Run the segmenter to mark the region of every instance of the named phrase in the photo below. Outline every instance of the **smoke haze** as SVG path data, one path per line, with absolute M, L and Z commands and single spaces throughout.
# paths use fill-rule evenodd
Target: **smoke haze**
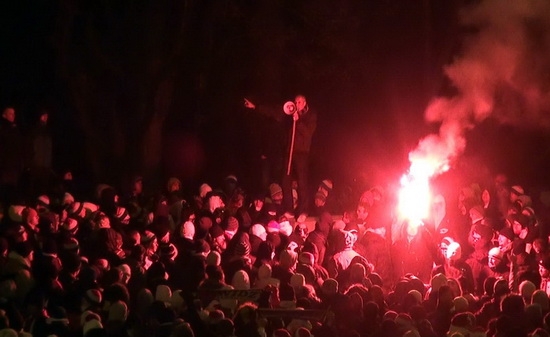
M 456 90 L 454 97 L 439 97 L 432 100 L 425 111 L 425 120 L 432 123 L 442 123 L 438 134 L 429 136 L 420 141 L 418 147 L 408 157 L 412 161 L 427 154 L 438 157 L 440 170 L 435 173 L 442 173 L 447 164 L 462 153 L 466 147 L 465 132 L 489 117 L 502 123 L 531 128 L 550 128 L 550 1 L 544 0 L 488 0 L 464 9 L 460 14 L 460 22 L 468 32 L 462 46 L 461 53 L 443 70 Z

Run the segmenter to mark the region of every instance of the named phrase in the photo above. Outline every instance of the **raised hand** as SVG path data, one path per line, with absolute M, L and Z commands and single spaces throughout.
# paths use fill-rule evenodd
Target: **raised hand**
M 249 109 L 254 109 L 256 108 L 255 104 L 251 102 L 251 101 L 246 98 L 244 98 L 244 106 Z

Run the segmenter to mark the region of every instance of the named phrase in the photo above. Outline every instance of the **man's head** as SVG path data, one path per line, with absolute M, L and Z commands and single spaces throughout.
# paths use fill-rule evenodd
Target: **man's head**
M 298 236 L 304 240 L 307 238 L 308 234 L 308 229 L 307 224 L 302 222 L 303 223 L 298 223 L 295 228 L 295 232 Z
M 271 198 L 274 204 L 282 204 L 283 198 L 283 191 L 280 185 L 276 183 L 272 183 L 269 187 Z
M 356 209 L 356 213 L 357 219 L 358 222 L 363 223 L 367 218 L 369 214 L 369 211 L 367 205 L 363 203 L 359 203 Z
M 512 229 L 508 227 L 505 227 L 499 231 L 498 239 L 498 243 L 499 247 L 503 250 L 507 250 L 510 245 L 514 240 L 515 239 L 515 235 Z
M 493 229 L 488 226 L 480 224 L 476 224 L 471 226 L 470 232 L 468 237 L 468 241 L 471 246 L 475 249 L 485 249 L 490 242 L 493 236 Z
M 5 108 L 2 114 L 2 117 L 12 123 L 16 122 L 15 121 L 15 109 L 12 107 L 8 107 L 6 108 Z
M 299 113 L 303 113 L 307 112 L 307 101 L 305 96 L 301 95 L 297 95 L 295 98 L 295 102 L 297 110 Z
M 34 209 L 30 207 L 27 207 L 23 212 L 23 217 L 25 222 L 28 226 L 34 230 L 37 230 L 37 228 L 39 221 L 39 217 L 38 212 Z

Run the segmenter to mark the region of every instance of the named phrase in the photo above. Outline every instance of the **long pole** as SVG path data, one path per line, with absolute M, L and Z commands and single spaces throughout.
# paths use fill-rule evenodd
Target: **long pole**
M 293 154 L 294 145 L 296 128 L 296 124 L 297 120 L 295 118 L 293 121 L 292 132 L 290 148 L 289 153 L 289 157 L 287 171 L 287 176 L 289 176 L 291 171 L 291 167 Z

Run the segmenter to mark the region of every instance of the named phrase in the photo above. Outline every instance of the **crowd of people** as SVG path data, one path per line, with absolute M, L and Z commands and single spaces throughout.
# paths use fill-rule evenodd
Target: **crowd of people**
M 397 220 L 388 191 L 378 185 L 368 188 L 336 215 L 331 207 L 334 198 L 333 181 L 326 179 L 319 184 L 310 216 L 294 212 L 300 194 L 293 193 L 293 209 L 285 208 L 283 189 L 276 181 L 265 187 L 265 192 L 251 195 L 244 190 L 235 175 L 225 177 L 219 187 L 206 181 L 195 192 L 185 188 L 177 177 L 172 177 L 156 191 L 145 191 L 143 177 L 135 176 L 125 188 L 111 184 L 98 184 L 91 194 L 77 193 L 69 175 L 64 175 L 52 188 L 38 195 L 4 199 L 0 216 L 0 336 L 120 336 L 275 337 L 370 336 L 550 336 L 550 259 L 544 195 L 531 196 L 522 186 L 510 184 L 502 174 L 485 186 L 475 183 L 460 188 L 456 201 L 439 194 L 433 197 L 430 217 L 419 222 Z

